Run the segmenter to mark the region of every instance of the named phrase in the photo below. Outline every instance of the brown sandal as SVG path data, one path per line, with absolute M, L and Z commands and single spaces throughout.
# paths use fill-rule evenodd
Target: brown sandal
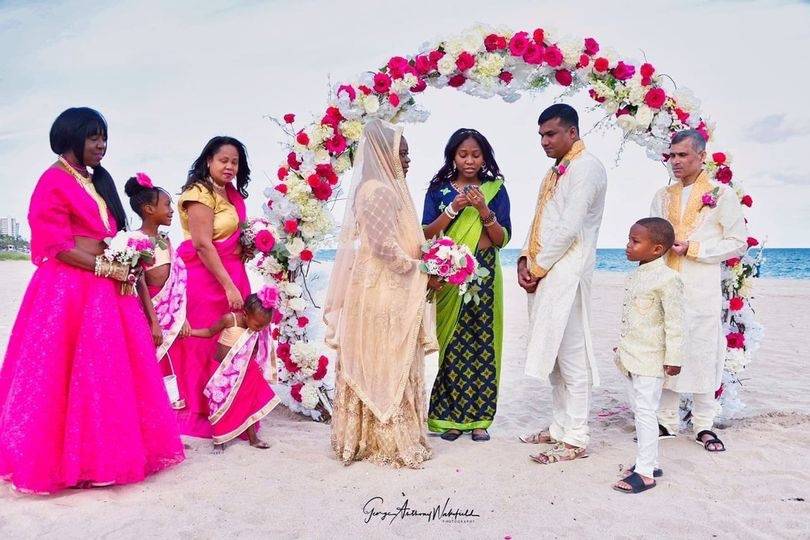
M 587 458 L 588 455 L 585 447 L 578 447 L 570 448 L 566 447 L 564 443 L 559 443 L 550 450 L 530 456 L 531 461 L 541 464 L 548 464 L 566 461 L 571 461 L 576 459 Z

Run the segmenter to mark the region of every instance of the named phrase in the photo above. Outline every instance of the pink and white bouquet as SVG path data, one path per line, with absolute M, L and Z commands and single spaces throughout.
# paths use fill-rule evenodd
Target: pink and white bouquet
M 107 247 L 102 255 L 110 262 L 123 264 L 131 268 L 127 283 L 122 283 L 121 294 L 134 294 L 135 286 L 138 276 L 133 270 L 144 264 L 145 260 L 154 259 L 155 253 L 155 244 L 147 235 L 139 231 L 131 231 L 121 230 L 114 237 L 105 239 Z
M 252 218 L 241 225 L 240 243 L 247 253 L 260 253 L 266 255 L 270 254 L 276 246 L 276 237 L 269 221 L 262 218 Z
M 458 292 L 463 298 L 464 303 L 473 300 L 476 304 L 480 302 L 479 294 L 480 288 L 479 282 L 490 274 L 489 270 L 479 266 L 477 261 L 468 247 L 457 243 L 449 237 L 444 236 L 427 242 L 422 246 L 422 261 L 420 265 L 420 270 L 431 276 L 434 276 L 458 288 Z

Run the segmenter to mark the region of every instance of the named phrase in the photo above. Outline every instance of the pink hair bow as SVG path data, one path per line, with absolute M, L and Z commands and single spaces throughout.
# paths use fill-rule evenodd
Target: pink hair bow
M 149 176 L 141 172 L 135 174 L 138 184 L 145 188 L 151 189 L 154 188 L 153 184 Z
M 258 291 L 257 295 L 263 307 L 267 310 L 273 310 L 277 308 L 279 300 L 279 290 L 274 286 L 270 285 L 266 285 Z

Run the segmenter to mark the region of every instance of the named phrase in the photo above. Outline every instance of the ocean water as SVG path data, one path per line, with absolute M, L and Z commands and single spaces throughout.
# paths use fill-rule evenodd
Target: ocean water
M 810 279 L 810 248 L 766 248 L 764 252 L 764 262 L 760 269 L 760 277 L 769 278 L 798 279 Z M 596 270 L 600 271 L 617 272 L 628 272 L 634 267 L 634 263 L 628 262 L 625 257 L 624 249 L 598 249 Z M 506 249 L 501 252 L 501 261 L 504 266 L 514 266 L 521 250 L 515 249 Z M 335 250 L 320 250 L 316 256 L 317 260 L 328 261 L 334 261 Z

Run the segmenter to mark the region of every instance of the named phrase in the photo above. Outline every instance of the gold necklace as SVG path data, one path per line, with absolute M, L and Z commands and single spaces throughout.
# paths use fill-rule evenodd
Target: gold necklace
M 88 177 L 83 176 L 80 172 L 71 165 L 66 159 L 59 155 L 57 160 L 66 168 L 68 173 L 72 175 L 79 183 L 83 185 L 92 184 L 92 174 Z

